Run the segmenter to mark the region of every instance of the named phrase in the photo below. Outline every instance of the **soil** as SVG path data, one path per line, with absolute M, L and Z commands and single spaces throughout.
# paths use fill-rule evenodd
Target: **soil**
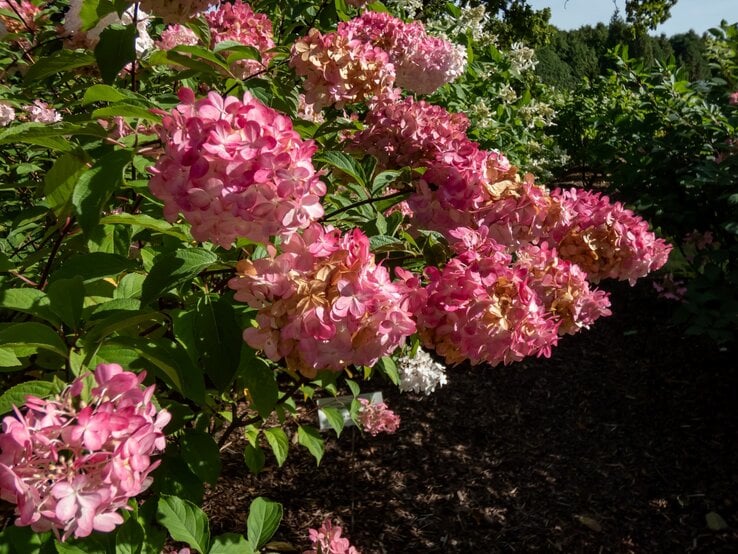
M 738 375 L 734 345 L 721 349 L 709 342 L 686 335 L 670 323 L 671 303 L 655 298 L 648 282 L 631 288 L 625 284 L 611 285 L 614 316 L 598 322 L 592 329 L 562 340 L 550 359 L 533 359 L 506 367 L 449 368 L 447 386 L 428 397 L 400 393 L 388 386 L 383 392 L 387 403 L 402 416 L 402 425 L 397 434 L 364 438 L 349 428 L 338 439 L 331 432 L 321 466 L 302 448 L 294 447 L 282 469 L 268 458 L 266 471 L 251 477 L 242 460 L 243 444 L 234 443 L 225 452 L 222 479 L 208 493 L 204 508 L 210 515 L 213 534 L 244 531 L 248 505 L 255 496 L 265 496 L 284 504 L 284 520 L 275 538 L 275 550 L 305 550 L 308 530 L 330 516 L 362 553 L 627 552 L 647 553 L 738 552 Z

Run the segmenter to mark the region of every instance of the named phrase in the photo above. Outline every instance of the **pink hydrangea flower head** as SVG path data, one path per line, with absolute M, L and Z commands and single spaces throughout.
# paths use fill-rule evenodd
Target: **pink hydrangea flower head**
M 395 77 L 394 69 L 385 51 L 370 44 L 356 39 L 349 34 L 335 33 L 322 34 L 317 29 L 311 29 L 308 35 L 297 40 L 292 47 L 290 66 L 294 68 L 297 74 L 305 78 L 303 85 L 306 102 L 314 105 L 318 110 L 331 105 L 341 108 L 347 104 L 369 100 L 392 87 Z
M 196 17 L 207 10 L 215 0 L 140 0 L 141 8 L 147 12 L 161 18 L 166 23 L 185 23 L 191 18 Z
M 358 416 L 359 422 L 362 429 L 373 436 L 383 433 L 394 434 L 400 426 L 400 417 L 391 410 L 388 407 L 384 402 L 379 402 L 373 403 L 364 398 L 360 398 L 359 401 L 361 405 Z
M 256 48 L 261 53 L 261 60 L 240 60 L 236 62 L 236 66 L 239 70 L 241 78 L 245 79 L 265 69 L 274 55 L 270 50 L 275 47 L 273 36 L 272 23 L 266 15 L 254 12 L 250 5 L 240 0 L 233 2 L 222 2 L 219 7 L 206 13 L 206 18 L 211 32 L 211 46 L 213 47 L 222 42 L 231 41 Z
M 31 105 L 25 106 L 25 110 L 28 115 L 28 119 L 32 122 L 43 123 L 54 123 L 62 120 L 62 116 L 54 108 L 49 106 L 47 103 L 40 100 L 35 100 Z
M 332 228 L 313 224 L 301 234 L 294 235 L 281 246 L 283 251 L 258 260 L 244 260 L 238 264 L 238 276 L 229 281 L 229 286 L 236 291 L 235 298 L 258 310 L 256 317 L 257 326 L 244 330 L 244 341 L 274 361 L 285 360 L 287 366 L 309 377 L 314 377 L 322 368 L 340 372 L 349 365 L 372 365 L 399 347 L 416 329 L 412 315 L 423 301 L 423 293 L 418 280 L 410 273 L 398 272 L 399 279 L 393 282 L 386 267 L 375 263 L 366 235 L 357 230 L 342 234 Z
M 639 278 L 663 266 L 667 260 L 672 247 L 648 230 L 648 223 L 618 202 L 612 203 L 609 198 L 598 193 L 574 189 L 567 190 L 555 189 L 551 195 L 562 205 L 559 223 L 553 231 L 552 238 L 560 256 L 580 266 L 587 274 L 590 281 L 596 283 L 605 278 L 628 280 L 632 285 Z
M 54 398 L 46 400 L 28 395 L 24 407 L 3 419 L 0 437 L 0 498 L 16 505 L 16 525 L 27 526 L 38 532 L 53 530 L 63 541 L 71 536 L 79 538 L 90 535 L 93 531 L 110 532 L 123 521 L 118 510 L 127 509 L 128 500 L 142 492 L 152 483 L 149 475 L 159 464 L 150 458 L 163 451 L 166 445 L 163 429 L 171 418 L 167 410 L 158 410 L 152 401 L 153 387 L 141 389 L 144 374 L 138 375 L 125 371 L 118 364 L 103 364 L 96 369 L 94 376 L 98 386 L 92 389 L 90 401 L 82 401 L 83 378 L 79 378 Z
M 607 292 L 591 288 L 585 272 L 575 264 L 559 258 L 555 250 L 545 243 L 538 245 L 529 244 L 517 250 L 514 267 L 524 269 L 528 274 L 528 284 L 540 297 L 547 312 L 558 325 L 558 335 L 574 334 L 584 328 L 589 328 L 598 318 L 611 315 L 609 296 Z
M 162 32 L 160 40 L 156 42 L 156 46 L 162 50 L 170 50 L 175 47 L 181 45 L 198 45 L 199 39 L 195 33 L 188 27 L 178 24 L 168 25 Z
M 259 242 L 267 242 L 271 236 L 288 237 L 323 216 L 320 200 L 327 190 L 313 167 L 311 158 L 317 147 L 312 141 L 305 141 L 293 130 L 291 120 L 246 93 L 242 100 L 231 96 L 224 98 L 213 92 L 197 102 L 191 89 L 180 89 L 181 103 L 169 114 L 165 114 L 159 133 L 164 145 L 164 153 L 150 170 L 154 174 L 149 184 L 153 194 L 165 203 L 164 216 L 173 222 L 181 212 L 191 224 L 193 236 L 200 241 L 209 240 L 228 249 L 237 237 L 244 237 Z
M 349 540 L 342 536 L 342 528 L 339 526 L 334 526 L 328 517 L 326 518 L 319 529 L 309 529 L 309 538 L 313 547 L 302 554 L 361 554 L 358 550 L 350 544 Z
M 389 91 L 376 99 L 371 105 L 364 122 L 365 128 L 348 139 L 348 143 L 352 149 L 368 153 L 376 157 L 383 168 L 423 167 L 434 161 L 438 155 L 456 151 L 469 142 L 465 134 L 470 122 L 464 114 L 447 112 L 444 108 L 411 97 L 401 98 L 399 90 Z
M 489 238 L 487 227 L 478 229 L 458 228 L 450 233 L 455 240 L 452 244 L 457 254 L 441 269 L 430 267 L 426 269 L 427 287 L 427 301 L 417 315 L 419 334 L 426 347 L 434 349 L 450 366 L 469 360 L 473 364 L 486 363 L 492 365 L 513 363 L 531 355 L 549 355 L 551 349 L 557 342 L 558 325 L 546 311 L 545 305 L 528 283 L 529 277 L 526 269 L 514 266 L 506 248 Z
M 652 281 L 652 285 L 658 294 L 659 298 L 681 302 L 684 302 L 688 289 L 684 280 L 679 279 L 675 279 L 673 274 L 668 273 L 659 280 Z
M 368 0 L 347 0 L 347 4 L 357 8 L 359 8 L 365 5 L 370 1 Z
M 729 94 L 729 104 L 732 105 L 738 105 L 738 90 L 734 92 Z
M 452 81 L 464 72 L 466 63 L 466 49 L 441 38 L 428 35 L 422 23 L 418 21 L 407 23 L 387 13 L 368 11 L 356 18 L 339 24 L 338 33 L 354 38 L 380 48 L 388 54 L 390 62 L 394 65 L 398 85 L 410 91 L 422 94 L 430 94 L 444 84 Z

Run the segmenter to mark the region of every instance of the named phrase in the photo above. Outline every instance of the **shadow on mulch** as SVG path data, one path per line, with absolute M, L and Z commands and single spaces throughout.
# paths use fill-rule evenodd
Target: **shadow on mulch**
M 720 351 L 713 345 L 683 334 L 668 325 L 670 304 L 654 299 L 647 282 L 633 288 L 619 284 L 613 286 L 613 316 L 598 322 L 592 329 L 562 340 L 550 359 L 530 360 L 507 367 L 448 370 L 449 384 L 428 398 L 385 390 L 387 403 L 402 416 L 401 430 L 391 436 L 362 438 L 347 429 L 340 439 L 331 436 L 320 467 L 303 449 L 294 448 L 284 468 L 272 467 L 257 477 L 249 476 L 236 446 L 225 455 L 223 477 L 209 493 L 205 505 L 214 533 L 244 531 L 248 505 L 255 496 L 265 496 L 283 503 L 286 515 L 275 539 L 306 547 L 307 528 L 318 526 L 325 515 L 343 522 L 344 532 L 363 553 L 622 552 L 738 552 L 738 454 L 737 427 L 738 374 L 733 367 L 736 352 Z M 724 531 L 710 531 L 704 516 L 717 511 L 729 527 Z

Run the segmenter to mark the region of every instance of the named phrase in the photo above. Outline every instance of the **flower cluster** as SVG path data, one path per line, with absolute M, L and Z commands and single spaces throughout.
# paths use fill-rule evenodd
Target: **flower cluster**
M 304 86 L 306 102 L 314 105 L 317 111 L 331 104 L 341 108 L 346 104 L 368 100 L 392 86 L 395 78 L 394 68 L 383 50 L 356 39 L 347 34 L 329 33 L 325 35 L 312 28 L 308 35 L 297 40 L 293 46 L 290 64 L 298 75 L 305 77 Z
M 124 371 L 118 364 L 100 364 L 94 372 L 96 386 L 92 388 L 90 402 L 82 401 L 83 379 L 77 379 L 54 399 L 45 400 L 31 396 L 26 397 L 25 412 L 15 409 L 15 415 L 4 417 L 0 439 L 0 498 L 16 505 L 17 525 L 30 526 L 34 531 L 41 532 L 53 529 L 63 540 L 71 536 L 84 537 L 96 531 L 110 532 L 124 520 L 117 511 L 125 508 L 129 499 L 139 494 L 148 487 L 151 481 L 149 474 L 159 463 L 151 461 L 151 456 L 163 451 L 167 443 L 162 430 L 171 418 L 166 410 L 157 410 L 152 401 L 154 387 L 141 388 L 144 375 Z
M 445 385 L 447 381 L 445 370 L 443 365 L 433 360 L 429 353 L 418 347 L 417 351 L 414 356 L 403 356 L 399 358 L 398 365 L 400 380 L 399 389 L 404 392 L 410 391 L 423 394 L 428 395 L 435 391 L 436 387 Z
M 529 286 L 538 294 L 546 311 L 558 325 L 558 335 L 574 334 L 583 328 L 588 328 L 597 318 L 611 315 L 609 293 L 596 289 L 591 289 L 585 272 L 575 264 L 559 258 L 555 250 L 544 242 L 541 246 L 530 244 L 516 251 L 516 260 L 513 266 L 527 270 L 529 277 Z
M 352 136 L 349 140 L 350 147 L 358 152 L 365 152 L 376 157 L 383 168 L 419 167 L 424 166 L 435 160 L 439 154 L 455 151 L 468 141 L 466 134 L 469 122 L 464 114 L 447 112 L 444 108 L 412 97 L 402 98 L 398 88 L 381 96 L 372 103 L 364 121 L 364 129 Z
M 730 93 L 728 99 L 730 105 L 738 105 L 738 90 L 734 92 Z
M 586 272 L 590 281 L 596 283 L 605 278 L 628 280 L 632 285 L 639 278 L 661 267 L 666 263 L 671 247 L 648 230 L 648 223 L 618 202 L 612 203 L 609 198 L 598 193 L 574 189 L 567 190 L 555 189 L 551 195 L 561 204 L 561 214 L 551 237 L 561 257 L 575 263 Z
M 156 46 L 162 50 L 170 50 L 175 47 L 181 45 L 198 45 L 199 39 L 195 33 L 188 27 L 178 24 L 174 24 L 166 27 L 161 34 L 160 40 L 156 42 Z
M 42 10 L 29 0 L 0 0 L 0 9 L 12 15 L 0 14 L 0 22 L 8 33 L 21 33 L 29 31 L 34 31 L 37 29 L 36 20 Z
M 233 3 L 222 2 L 218 8 L 206 13 L 206 17 L 210 30 L 212 47 L 225 41 L 233 41 L 246 46 L 251 46 L 257 49 L 261 55 L 261 60 L 246 59 L 235 61 L 235 66 L 238 70 L 243 80 L 266 68 L 274 54 L 269 51 L 275 47 L 273 36 L 272 23 L 266 15 L 254 12 L 250 5 L 239 0 Z
M 429 281 L 427 289 L 427 301 L 417 316 L 419 335 L 427 347 L 432 348 L 450 364 L 457 364 L 469 359 L 472 364 L 486 363 L 492 365 L 513 363 L 531 355 L 549 355 L 551 347 L 557 343 L 557 324 L 546 312 L 544 303 L 529 284 L 529 275 L 525 268 L 513 266 L 512 259 L 503 246 L 490 239 L 486 226 L 476 231 L 461 227 L 451 232 L 456 241 L 453 245 L 457 255 L 442 269 L 427 267 L 425 274 Z
M 11 123 L 16 119 L 16 114 L 15 109 L 11 106 L 7 104 L 0 102 L 0 127 L 8 126 Z
M 658 297 L 663 299 L 684 302 L 688 291 L 688 289 L 684 280 L 674 278 L 673 274 L 670 273 L 663 276 L 661 280 L 652 282 L 652 285 L 658 294 Z
M 190 19 L 206 11 L 215 0 L 140 0 L 140 7 L 147 12 L 161 18 L 165 23 L 183 23 Z
M 538 62 L 535 57 L 535 51 L 521 43 L 513 43 L 509 52 L 509 56 L 511 64 L 511 70 L 514 75 L 519 75 L 528 70 L 534 69 Z
M 302 554 L 360 554 L 359 550 L 352 546 L 347 538 L 341 536 L 342 532 L 342 528 L 338 526 L 333 526 L 331 521 L 327 517 L 319 529 L 309 529 L 309 538 L 312 543 L 312 548 Z
M 428 35 L 420 22 L 407 23 L 386 13 L 369 11 L 356 18 L 339 24 L 336 31 L 325 35 L 314 29 L 294 43 L 290 64 L 300 76 L 305 77 L 304 88 L 308 103 L 315 103 L 319 109 L 334 104 L 341 108 L 346 104 L 369 100 L 391 89 L 395 83 L 410 91 L 426 94 L 431 93 L 444 84 L 452 81 L 464 72 L 466 64 L 466 49 L 441 38 Z
M 258 326 L 244 330 L 244 339 L 251 347 L 264 351 L 267 357 L 276 361 L 285 358 L 287 366 L 313 378 L 322 369 L 341 371 L 350 364 L 371 366 L 403 344 L 406 337 L 413 334 L 416 329 L 412 316 L 422 301 L 418 279 L 401 269 L 397 270 L 401 280 L 392 282 L 387 268 L 375 263 L 367 237 L 358 229 L 342 235 L 335 229 L 314 224 L 299 235 L 294 235 L 282 245 L 283 252 L 264 258 L 238 262 L 238 275 L 228 283 L 236 291 L 235 298 L 259 310 L 255 317 Z
M 400 417 L 391 410 L 388 407 L 384 402 L 379 402 L 373 403 L 364 398 L 358 398 L 361 405 L 358 415 L 358 419 L 362 430 L 374 436 L 383 433 L 394 434 L 400 426 Z
M 28 115 L 29 121 L 39 123 L 54 123 L 62 120 L 62 116 L 54 108 L 50 107 L 47 103 L 40 100 L 35 100 L 32 104 L 24 107 L 24 109 Z
M 337 32 L 371 44 L 385 51 L 395 69 L 397 85 L 410 91 L 428 95 L 441 86 L 454 80 L 464 72 L 466 65 L 466 48 L 459 45 L 455 45 L 445 39 L 428 35 L 422 23 L 418 21 L 407 23 L 384 12 L 367 11 L 360 16 L 349 21 L 339 24 Z
M 311 158 L 316 148 L 312 141 L 305 141 L 294 131 L 290 120 L 246 93 L 242 101 L 235 97 L 223 97 L 213 92 L 197 102 L 192 90 L 184 88 L 179 91 L 181 103 L 169 114 L 165 114 L 159 133 L 166 151 L 151 169 L 153 176 L 150 182 L 151 192 L 165 203 L 164 216 L 173 222 L 181 212 L 191 224 L 193 236 L 200 241 L 209 240 L 229 249 L 238 236 L 261 242 L 267 242 L 270 236 L 288 236 L 321 217 L 324 213 L 319 199 L 327 192 L 312 164 Z

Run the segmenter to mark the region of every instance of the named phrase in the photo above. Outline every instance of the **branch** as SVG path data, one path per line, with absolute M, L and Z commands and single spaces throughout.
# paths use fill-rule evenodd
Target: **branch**
M 342 207 L 331 212 L 324 216 L 324 219 L 327 220 L 339 214 L 359 206 L 370 204 L 381 201 L 398 197 L 409 194 L 411 190 L 403 190 L 384 196 L 362 200 L 347 206 Z

